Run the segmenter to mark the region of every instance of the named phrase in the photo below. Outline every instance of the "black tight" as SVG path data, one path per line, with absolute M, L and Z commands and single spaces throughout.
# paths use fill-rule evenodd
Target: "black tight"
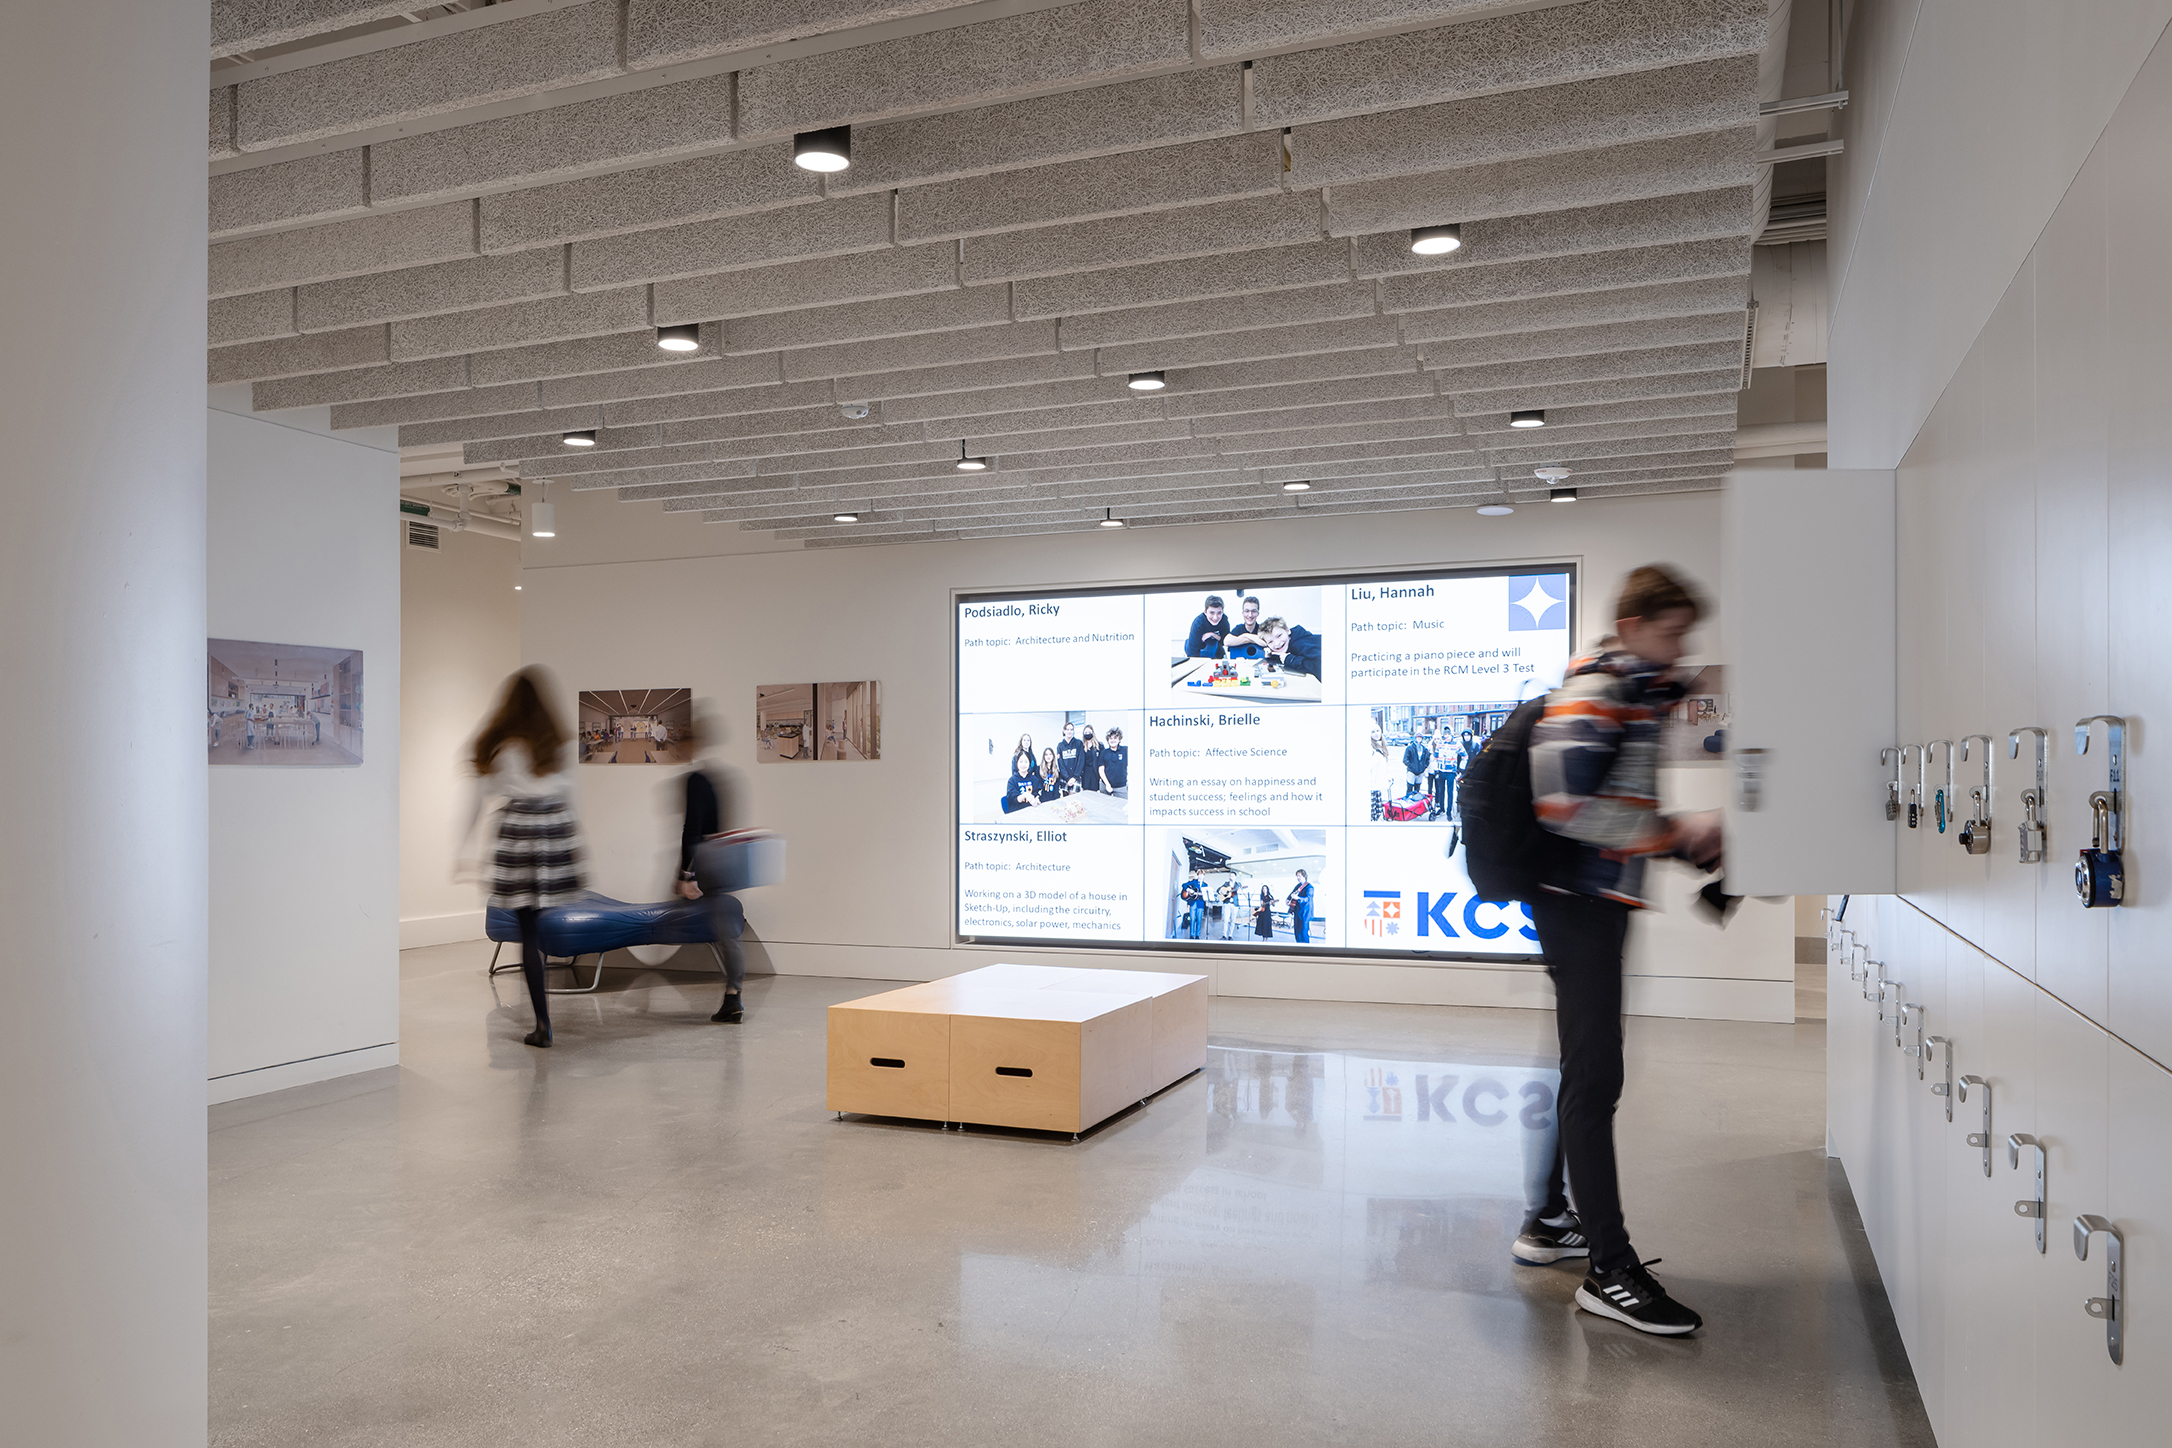
M 1584 1232 L 1590 1238 L 1592 1270 L 1608 1272 L 1634 1261 L 1621 1206 L 1613 1128 L 1614 1114 L 1624 1086 L 1622 957 L 1629 915 L 1628 906 L 1602 899 L 1541 893 L 1530 902 L 1547 970 L 1555 986 L 1557 1027 L 1562 1065 L 1557 1110 L 1559 1142 L 1546 1202 L 1536 1216 L 1557 1216 L 1567 1205 L 1563 1192 L 1563 1167 Z
M 516 910 L 522 945 L 522 968 L 530 996 L 537 1029 L 547 1035 L 551 1031 L 546 985 L 545 960 L 540 939 L 540 909 L 531 907 Z

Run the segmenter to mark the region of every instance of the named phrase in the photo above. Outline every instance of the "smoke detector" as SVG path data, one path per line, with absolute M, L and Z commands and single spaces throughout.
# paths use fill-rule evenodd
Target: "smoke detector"
M 871 409 L 868 402 L 845 402 L 840 404 L 842 414 L 845 418 L 853 420 L 860 420 L 868 417 Z
M 1534 475 L 1550 484 L 1556 484 L 1571 475 L 1571 470 L 1561 466 L 1545 466 L 1534 469 Z

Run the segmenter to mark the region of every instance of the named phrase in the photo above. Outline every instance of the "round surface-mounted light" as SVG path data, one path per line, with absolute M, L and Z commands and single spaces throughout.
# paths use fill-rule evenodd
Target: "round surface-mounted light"
M 1572 503 L 1578 500 L 1578 491 L 1574 486 L 1552 488 L 1549 493 L 1549 501 L 1555 503 Z
M 841 512 L 833 515 L 833 523 L 848 524 L 860 521 L 860 515 L 856 512 Z
M 562 442 L 564 446 L 585 448 L 597 446 L 598 431 L 594 429 L 567 431 L 562 436 Z
M 851 135 L 849 125 L 799 133 L 794 136 L 793 155 L 795 164 L 804 169 L 819 172 L 831 173 L 845 171 L 851 165 Z
M 1511 411 L 1509 415 L 1509 424 L 1512 428 L 1525 429 L 1542 428 L 1546 423 L 1545 409 L 1520 409 Z
M 1132 391 L 1149 391 L 1160 390 L 1167 385 L 1164 373 L 1159 370 L 1136 372 L 1129 374 L 1127 385 Z
M 1115 519 L 1111 510 L 1105 508 L 1105 518 L 1098 521 L 1097 526 L 1104 528 L 1122 528 L 1126 526 L 1125 520 Z
M 1475 510 L 1478 515 L 1492 517 L 1512 515 L 1515 509 L 1504 503 L 1481 505 Z
M 1311 482 L 1301 480 L 1285 481 L 1281 486 L 1283 491 L 1287 493 L 1297 493 L 1310 490 L 1312 486 Z
M 1442 255 L 1459 250 L 1462 244 L 1459 223 L 1412 228 L 1410 248 L 1413 253 L 1421 255 Z
M 672 352 L 690 352 L 700 349 L 699 324 L 680 324 L 657 328 L 657 345 L 660 349 Z

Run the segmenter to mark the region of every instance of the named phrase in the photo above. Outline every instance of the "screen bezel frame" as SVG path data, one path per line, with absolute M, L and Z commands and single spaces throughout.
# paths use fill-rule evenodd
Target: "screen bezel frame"
M 1005 589 L 981 587 L 950 589 L 950 657 L 949 834 L 952 946 L 985 949 L 1116 952 L 1278 958 L 1352 959 L 1368 964 L 1408 966 L 1489 964 L 1506 967 L 1530 967 L 1544 960 L 1539 951 L 1487 953 L 1458 950 L 1391 949 L 1347 946 L 1249 945 L 1234 941 L 1072 940 L 1060 937 L 1013 935 L 969 935 L 962 932 L 960 865 L 960 733 L 960 608 L 968 604 L 1173 592 L 1228 583 L 1229 573 L 1203 583 L 1195 579 L 1139 580 L 1078 586 L 1036 585 Z M 1570 658 L 1574 659 L 1581 630 L 1583 563 L 1579 556 L 1421 567 L 1245 572 L 1244 583 L 1290 587 L 1340 585 L 1371 581 L 1420 582 L 1441 579 L 1512 576 L 1520 573 L 1565 572 L 1570 576 L 1569 611 Z

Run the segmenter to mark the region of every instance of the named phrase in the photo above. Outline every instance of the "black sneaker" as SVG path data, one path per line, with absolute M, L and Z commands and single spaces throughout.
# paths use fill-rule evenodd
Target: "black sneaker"
M 1572 1211 L 1555 1220 L 1537 1219 L 1524 1229 L 1512 1245 L 1511 1251 L 1513 1259 L 1526 1265 L 1547 1265 L 1567 1258 L 1590 1257 L 1589 1239 L 1582 1233 L 1580 1222 Z
M 1661 1259 L 1656 1258 L 1605 1273 L 1590 1272 L 1575 1294 L 1576 1305 L 1586 1311 L 1616 1320 L 1643 1332 L 1656 1335 L 1687 1335 L 1703 1327 L 1699 1314 L 1671 1298 L 1646 1268 Z
M 711 1017 L 712 1022 L 727 1023 L 739 1023 L 744 1019 L 740 995 L 734 994 L 726 996 L 718 1012 Z

